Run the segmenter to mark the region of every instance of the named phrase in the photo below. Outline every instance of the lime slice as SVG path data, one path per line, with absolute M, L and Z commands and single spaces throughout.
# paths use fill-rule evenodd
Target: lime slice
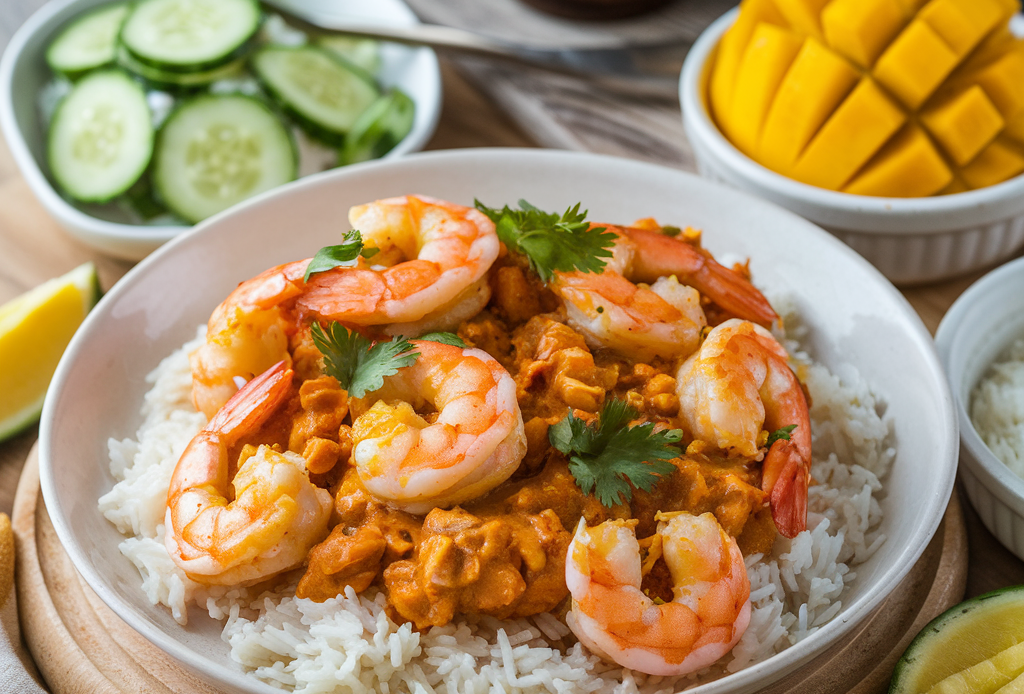
M 1024 670 L 1024 649 L 1015 647 L 1024 641 L 1024 586 L 1015 586 L 976 597 L 951 608 L 930 622 L 910 644 L 895 668 L 888 694 L 912 694 L 964 692 L 994 692 L 1007 685 L 1007 692 L 1016 690 L 1009 686 Z
M 50 280 L 0 307 L 0 394 L 0 441 L 16 434 L 36 421 L 40 413 L 47 388 L 61 356 L 81 322 L 100 297 L 100 289 L 95 267 L 91 261 L 58 278 Z

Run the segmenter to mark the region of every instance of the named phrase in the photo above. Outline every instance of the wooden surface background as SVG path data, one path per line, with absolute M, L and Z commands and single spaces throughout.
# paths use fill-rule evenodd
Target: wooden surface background
M 0 304 L 49 278 L 59 275 L 89 259 L 97 263 L 103 288 L 107 289 L 131 267 L 130 263 L 109 259 L 78 243 L 65 234 L 36 201 L 15 167 L 5 143 L 0 140 Z M 527 133 L 522 132 L 449 64 L 442 64 L 444 87 L 444 104 L 439 128 L 427 149 L 485 146 L 536 146 Z M 985 529 L 964 498 L 970 554 L 967 594 L 974 595 L 1003 586 L 1024 583 L 1024 564 L 1001 546 Z M 921 316 L 928 328 L 934 332 L 943 314 L 961 292 L 983 273 L 976 274 L 944 283 L 905 290 L 904 294 Z M 10 514 L 21 468 L 38 434 L 34 427 L 19 436 L 0 444 L 0 511 Z M 0 47 L 5 47 L 10 37 L 26 18 L 43 4 L 43 0 L 0 0 Z

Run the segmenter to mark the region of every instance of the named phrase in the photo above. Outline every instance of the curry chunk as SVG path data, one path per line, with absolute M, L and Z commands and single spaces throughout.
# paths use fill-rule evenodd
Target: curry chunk
M 451 510 L 435 509 L 426 515 L 416 558 L 392 563 L 383 573 L 390 603 L 401 616 L 421 628 L 449 623 L 456 613 L 488 614 L 499 618 L 519 617 L 551 610 L 568 595 L 564 578 L 566 553 L 571 537 L 552 510 L 547 510 L 535 515 L 475 516 L 457 507 Z
M 596 413 L 603 403 L 607 391 L 613 388 L 618 378 L 617 367 L 598 367 L 581 334 L 554 318 L 550 313 L 534 317 L 514 333 L 513 342 L 516 358 L 514 373 L 518 389 L 518 397 L 525 419 L 533 416 L 561 418 L 570 408 Z

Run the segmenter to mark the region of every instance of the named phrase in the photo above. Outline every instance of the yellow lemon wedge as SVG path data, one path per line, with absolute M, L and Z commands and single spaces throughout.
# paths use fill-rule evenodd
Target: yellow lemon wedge
M 91 262 L 80 266 L 65 275 L 48 281 L 0 307 L 0 435 L 0 441 L 12 436 L 35 422 L 40 413 L 47 388 L 62 354 L 87 313 L 97 302 L 101 294 L 95 266 Z
M 1009 694 L 1024 691 L 1024 586 L 1015 586 L 979 596 L 950 608 L 926 626 L 910 644 L 895 668 L 888 694 Z

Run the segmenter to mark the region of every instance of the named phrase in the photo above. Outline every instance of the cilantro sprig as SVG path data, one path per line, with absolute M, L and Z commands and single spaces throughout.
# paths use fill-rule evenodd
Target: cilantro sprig
M 591 227 L 586 220 L 587 211 L 580 212 L 579 202 L 561 215 L 543 212 L 523 199 L 518 202 L 521 209 L 515 210 L 506 205 L 501 209 L 491 208 L 476 200 L 474 205 L 495 223 L 498 237 L 510 250 L 526 256 L 532 268 L 544 282 L 549 282 L 555 272 L 568 272 L 574 270 L 589 273 L 600 272 L 606 265 L 605 259 L 611 257 L 616 235 L 603 227 Z
M 777 440 L 791 440 L 791 432 L 796 429 L 797 425 L 795 423 L 776 430 L 770 433 L 766 441 L 766 447 L 770 448 Z
M 394 337 L 390 341 L 374 342 L 356 332 L 350 330 L 335 322 L 331 322 L 326 331 L 316 322 L 312 327 L 312 337 L 316 346 L 323 355 L 326 372 L 338 380 L 342 387 L 353 397 L 359 398 L 382 387 L 385 377 L 394 375 L 400 368 L 414 364 L 419 354 L 414 345 L 404 338 Z
M 419 336 L 416 340 L 437 342 L 443 344 L 463 348 L 467 347 L 465 343 L 457 334 L 449 332 L 432 332 Z
M 628 503 L 632 495 L 632 486 L 649 492 L 660 478 L 669 474 L 676 468 L 668 461 L 681 453 L 675 445 L 683 438 L 681 430 L 667 430 L 655 432 L 653 422 L 627 427 L 628 423 L 639 416 L 638 411 L 624 400 L 612 399 L 605 402 L 596 424 L 589 424 L 572 413 L 549 429 L 549 440 L 556 449 L 569 457 L 569 468 L 581 490 L 586 494 L 595 493 L 602 505 L 610 508 L 619 503 Z
M 308 282 L 310 277 L 314 274 L 327 271 L 336 267 L 351 265 L 352 261 L 361 256 L 368 259 L 380 252 L 378 248 L 364 248 L 361 234 L 358 230 L 352 229 L 345 233 L 341 245 L 326 246 L 318 250 L 307 267 L 304 277 L 304 281 Z

